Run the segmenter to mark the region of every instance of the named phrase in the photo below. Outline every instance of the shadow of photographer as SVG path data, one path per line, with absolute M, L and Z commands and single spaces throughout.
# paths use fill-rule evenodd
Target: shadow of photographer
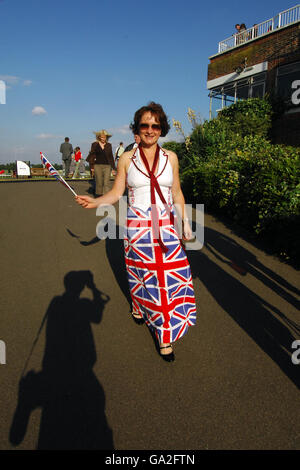
M 10 442 L 14 445 L 19 445 L 24 438 L 31 412 L 39 406 L 42 410 L 41 419 L 37 449 L 114 449 L 113 436 L 105 415 L 105 395 L 102 387 L 93 371 L 97 358 L 91 323 L 100 324 L 105 306 L 110 298 L 96 288 L 91 271 L 71 271 L 64 277 L 65 292 L 60 296 L 54 297 L 49 306 L 43 320 L 32 349 L 31 354 L 41 332 L 44 324 L 46 324 L 46 343 L 42 366 L 42 370 L 38 372 L 31 370 L 26 375 L 22 375 L 19 386 L 19 397 L 10 432 Z M 91 290 L 93 299 L 81 298 L 80 296 L 85 286 Z M 24 369 L 29 361 L 30 355 Z

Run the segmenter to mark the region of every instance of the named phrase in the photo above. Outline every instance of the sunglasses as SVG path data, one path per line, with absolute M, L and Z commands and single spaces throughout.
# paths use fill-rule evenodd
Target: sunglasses
M 159 131 L 161 130 L 161 126 L 158 124 L 153 124 L 151 125 L 147 123 L 140 123 L 139 125 L 139 129 L 142 130 L 148 130 L 150 128 L 155 131 Z

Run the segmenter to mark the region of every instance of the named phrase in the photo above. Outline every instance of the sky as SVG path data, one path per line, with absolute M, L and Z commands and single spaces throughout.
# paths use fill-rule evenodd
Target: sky
M 208 118 L 209 106 L 208 91 L 206 86 L 209 57 L 218 52 L 218 42 L 231 36 L 235 32 L 235 23 L 245 23 L 247 27 L 264 21 L 287 9 L 297 5 L 296 1 L 271 0 L 246 2 L 216 0 L 211 3 L 193 0 L 0 0 L 0 80 L 5 83 L 6 95 L 5 105 L 0 102 L 0 164 L 18 160 L 25 160 L 35 164 L 40 162 L 39 151 L 43 152 L 52 163 L 61 163 L 60 145 L 67 135 L 73 147 L 78 146 L 86 157 L 95 137 L 93 132 L 104 128 L 113 135 L 110 139 L 114 150 L 121 140 L 126 146 L 134 140 L 128 127 L 137 109 L 151 101 L 161 103 L 172 125 L 172 119 L 180 121 L 187 135 L 191 130 L 187 115 L 188 108 L 194 109 L 200 121 Z M 180 140 L 180 135 L 172 128 L 165 140 Z

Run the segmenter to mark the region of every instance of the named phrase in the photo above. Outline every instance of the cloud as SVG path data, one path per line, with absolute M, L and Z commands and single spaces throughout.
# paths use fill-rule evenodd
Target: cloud
M 19 77 L 10 75 L 0 75 L 0 80 L 2 80 L 8 84 L 11 85 L 15 85 L 19 83 L 20 79 Z
M 22 79 L 21 77 L 10 75 L 0 75 L 0 80 L 2 80 L 5 82 L 7 89 L 9 89 L 13 86 L 19 85 L 21 82 L 23 86 L 29 86 L 33 83 L 32 80 L 26 79 Z
M 172 129 L 171 129 L 167 135 L 168 136 L 162 137 L 161 136 L 159 140 L 161 144 L 162 143 L 171 141 L 180 142 L 184 142 L 184 140 L 182 136 L 177 133 L 177 132 Z
M 41 133 L 36 136 L 37 139 L 48 139 L 61 138 L 64 136 L 60 135 L 56 135 L 48 133 Z
M 32 114 L 35 115 L 40 115 L 47 114 L 47 111 L 41 106 L 35 106 L 32 110 Z
M 116 128 L 110 128 L 109 131 L 112 135 L 117 134 L 125 135 L 129 134 L 133 134 L 132 133 L 128 125 L 127 124 Z

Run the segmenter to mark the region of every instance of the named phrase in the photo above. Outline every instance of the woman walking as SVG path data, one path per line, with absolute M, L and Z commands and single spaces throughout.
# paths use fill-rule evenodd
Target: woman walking
M 95 199 L 87 196 L 78 196 L 76 201 L 85 208 L 95 208 L 99 206 L 114 204 L 122 197 L 127 182 L 128 192 L 127 235 L 124 241 L 126 266 L 132 301 L 132 316 L 136 323 L 146 323 L 155 334 L 159 347 L 161 357 L 169 363 L 175 359 L 172 344 L 184 335 L 190 326 L 195 325 L 196 309 L 191 271 L 176 225 L 174 203 L 179 210 L 183 221 L 183 238 L 187 240 L 191 239 L 192 233 L 189 223 L 184 213 L 184 198 L 180 185 L 178 159 L 174 152 L 160 148 L 158 138 L 166 136 L 170 128 L 166 116 L 161 105 L 152 102 L 136 111 L 131 128 L 132 132 L 140 136 L 140 143 L 138 147 L 122 154 L 119 160 L 117 174 L 113 187 L 106 195 Z
M 95 132 L 96 137 L 96 141 L 92 143 L 90 153 L 91 156 L 94 156 L 94 165 L 95 187 L 95 191 L 97 195 L 103 195 L 109 191 L 109 186 L 110 178 L 112 170 L 115 170 L 115 162 L 113 157 L 112 148 L 111 144 L 108 142 L 108 138 L 112 136 L 105 130 L 103 129 L 98 132 Z

